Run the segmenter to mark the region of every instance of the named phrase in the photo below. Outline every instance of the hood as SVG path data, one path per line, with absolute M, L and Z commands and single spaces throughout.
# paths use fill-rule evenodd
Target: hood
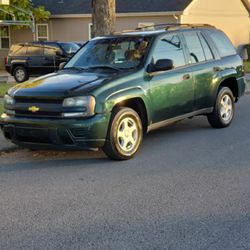
M 19 84 L 9 90 L 8 93 L 10 96 L 21 97 L 44 97 L 42 96 L 51 97 L 63 97 L 76 94 L 85 94 L 103 84 L 104 84 L 104 81 L 111 79 L 113 75 L 100 73 L 77 72 L 75 71 L 59 71 L 61 72 L 54 73 L 44 76 L 35 79 L 21 84 Z

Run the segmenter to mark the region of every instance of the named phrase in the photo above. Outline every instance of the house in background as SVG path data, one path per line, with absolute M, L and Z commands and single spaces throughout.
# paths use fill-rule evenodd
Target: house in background
M 128 30 L 153 24 L 170 23 L 204 23 L 213 25 L 223 30 L 229 36 L 233 43 L 237 46 L 241 44 L 249 43 L 250 33 L 250 20 L 249 16 L 250 6 L 248 0 L 161 0 L 116 0 L 117 16 L 116 31 Z M 36 23 L 36 40 L 43 40 L 80 41 L 85 41 L 91 39 L 91 0 L 32 0 L 35 6 L 43 5 L 52 14 L 50 20 L 46 23 Z M 0 26 L 1 31 L 0 44 L 0 63 L 8 51 L 8 48 L 11 44 L 19 42 L 25 42 L 33 40 L 33 35 L 30 28 L 23 28 L 18 30 L 5 26 Z

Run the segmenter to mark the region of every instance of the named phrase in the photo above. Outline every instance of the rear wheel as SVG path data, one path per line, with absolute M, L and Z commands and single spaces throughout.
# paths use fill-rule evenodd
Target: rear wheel
M 25 81 L 28 80 L 29 77 L 26 69 L 24 66 L 18 66 L 14 69 L 13 73 L 14 79 L 15 77 L 16 82 L 20 83 Z
M 104 144 L 103 150 L 108 157 L 115 160 L 127 160 L 133 158 L 140 146 L 142 141 L 143 135 L 143 130 L 141 120 L 138 114 L 133 109 L 127 108 L 117 108 L 113 111 L 105 146 Z
M 209 122 L 212 127 L 218 128 L 222 128 L 226 127 L 230 125 L 234 117 L 235 111 L 235 103 L 233 94 L 231 90 L 227 87 L 222 87 L 219 91 L 215 105 L 213 112 L 207 116 Z

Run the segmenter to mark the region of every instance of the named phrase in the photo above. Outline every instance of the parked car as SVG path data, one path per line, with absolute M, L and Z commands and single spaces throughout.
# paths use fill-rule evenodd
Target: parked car
M 74 43 L 75 43 L 79 46 L 81 47 L 87 42 L 85 41 L 74 41 Z
M 57 72 L 11 88 L 5 96 L 4 100 L 5 112 L 2 116 L 0 123 L 5 137 L 16 144 L 32 148 L 37 147 L 70 149 L 74 148 L 83 149 L 91 149 L 102 148 L 109 157 L 116 160 L 124 160 L 132 158 L 140 147 L 144 134 L 152 130 L 170 123 L 200 115 L 205 115 L 213 128 L 224 128 L 230 125 L 234 117 L 235 111 L 235 103 L 244 93 L 245 89 L 244 72 L 242 60 L 229 40 L 224 33 L 210 26 L 189 25 L 181 26 L 173 26 L 169 25 L 155 31 L 142 31 L 125 33 L 93 39 L 84 46 Z
M 47 41 L 45 42 L 37 42 L 21 43 L 12 45 L 10 49 L 9 53 L 5 61 L 5 67 L 8 72 L 13 75 L 16 81 L 20 83 L 28 80 L 30 76 L 37 76 L 54 72 L 59 69 L 59 64 L 68 60 L 80 47 L 80 46 L 72 42 L 53 42 Z

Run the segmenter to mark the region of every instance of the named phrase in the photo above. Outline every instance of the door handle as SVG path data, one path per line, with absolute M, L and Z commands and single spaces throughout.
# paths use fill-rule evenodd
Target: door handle
M 189 80 L 191 78 L 190 75 L 191 74 L 186 74 L 183 76 L 183 80 Z
M 220 72 L 221 70 L 221 68 L 219 67 L 215 67 L 213 68 L 214 72 Z

